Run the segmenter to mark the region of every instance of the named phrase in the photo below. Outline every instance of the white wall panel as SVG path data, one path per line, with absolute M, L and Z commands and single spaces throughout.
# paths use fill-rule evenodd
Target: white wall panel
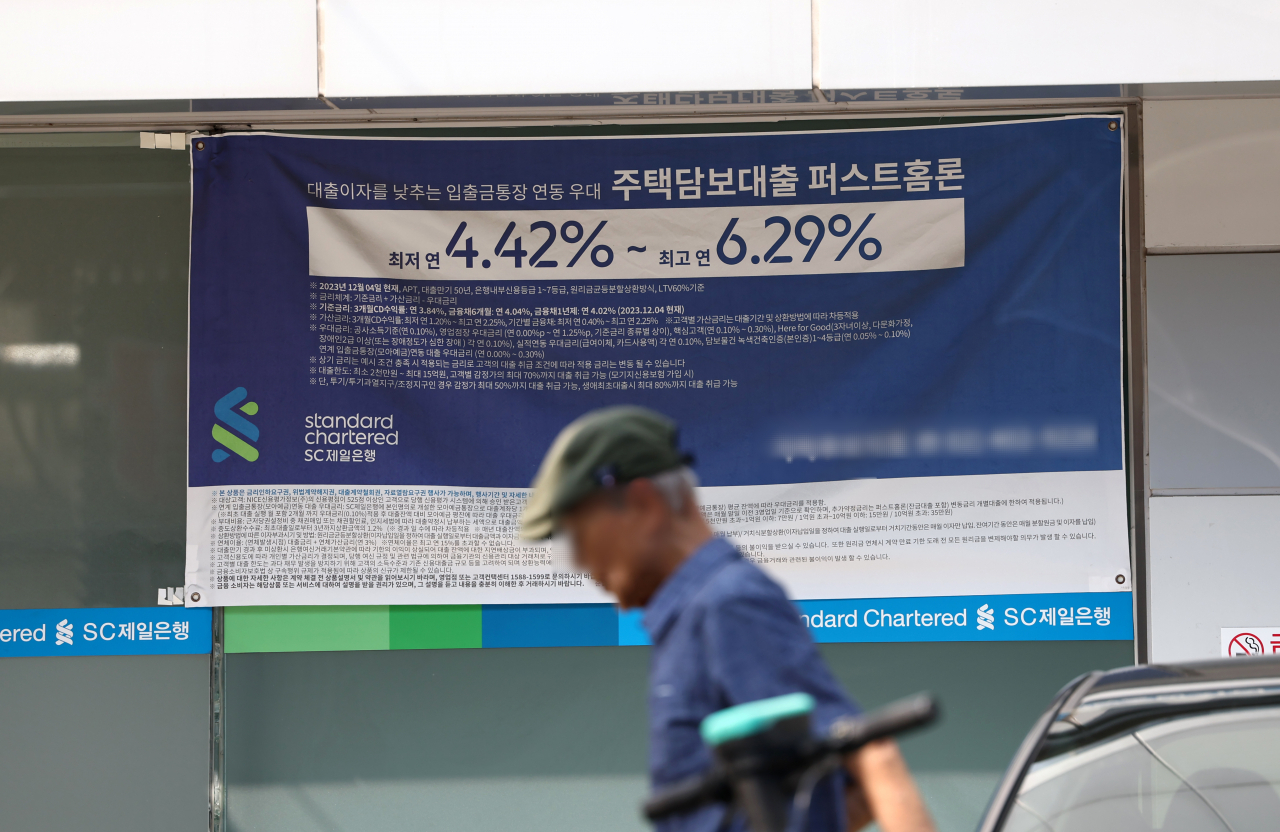
M 1272 0 L 1106 0 L 893 0 L 819 0 L 819 84 L 825 88 L 880 88 L 1271 80 L 1280 78 L 1280 52 L 1274 36 L 1280 23 L 1280 4 Z
M 1280 246 L 1280 99 L 1232 99 L 1220 100 L 1149 101 L 1144 104 L 1144 156 L 1147 247 L 1175 246 Z M 1270 52 L 1280 58 L 1280 43 L 1273 43 Z
M 1280 327 L 1280 253 L 1254 253 L 1149 257 L 1147 263 L 1147 315 L 1150 484 L 1152 488 L 1235 488 L 1280 487 Z
M 1151 536 L 1150 591 L 1151 607 L 1151 662 L 1167 662 L 1218 657 L 1220 653 L 1220 627 L 1274 626 L 1280 619 L 1280 496 L 1151 497 L 1150 506 Z
M 316 0 L 109 0 L 0 0 L 0 101 L 111 100 L 205 98 L 310 97 L 316 96 Z
M 810 88 L 811 82 L 811 21 L 809 0 L 634 0 L 625 3 L 584 0 L 323 0 L 325 95 L 332 97 L 571 93 L 629 91 Z

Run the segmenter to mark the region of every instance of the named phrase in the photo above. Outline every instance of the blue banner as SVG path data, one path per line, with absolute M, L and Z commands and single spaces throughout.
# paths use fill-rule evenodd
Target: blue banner
M 711 521 L 801 598 L 862 594 L 941 596 L 1127 589 L 1128 561 L 1121 396 L 1122 124 L 1117 116 L 1084 116 L 1009 122 L 887 129 L 601 138 L 395 139 L 242 134 L 194 141 L 191 276 L 188 603 L 600 603 L 600 589 L 546 550 L 516 542 L 513 525 L 538 461 L 559 428 L 589 408 L 639 402 L 673 416 L 695 454 Z
M 1040 641 L 1077 640 L 1133 640 L 1133 594 L 1126 592 L 988 596 L 809 600 L 795 603 L 814 641 L 825 643 Z M 623 645 L 643 645 L 651 643 L 643 627 L 641 610 L 619 612 L 618 642 Z
M 87 608 L 0 610 L 0 657 L 190 654 L 207 654 L 212 650 L 211 610 L 176 607 L 149 608 Z
M 913 130 L 634 139 L 468 141 L 289 138 L 269 135 L 210 137 L 193 154 L 190 485 L 421 483 L 491 487 L 524 487 L 555 432 L 586 409 L 637 398 L 679 419 L 707 485 L 1120 468 L 1120 171 L 1119 131 L 1108 130 L 1108 119 L 1082 118 Z M 703 282 L 696 254 L 718 246 L 714 236 L 687 252 L 689 263 L 659 266 L 663 238 L 625 239 L 614 247 L 615 263 L 598 269 L 585 253 L 564 282 L 577 249 L 562 227 L 583 211 L 758 206 L 777 211 L 801 201 L 825 219 L 844 210 L 852 222 L 859 202 L 929 203 L 964 197 L 963 268 L 780 278 L 756 275 L 745 259 L 735 279 Z M 403 213 L 541 211 L 556 227 L 555 268 L 507 269 L 502 282 L 483 281 L 478 255 L 469 270 L 448 241 L 407 234 L 395 253 L 439 254 L 469 281 L 445 283 L 427 264 L 389 266 L 390 251 L 377 253 L 395 279 L 317 280 L 311 274 L 308 208 Z M 849 424 L 849 408 L 866 427 L 1079 420 L 1097 429 L 1087 452 L 1059 454 L 1035 441 L 1025 454 L 936 454 L 820 459 L 802 467 L 769 452 L 781 430 L 820 432 Z M 357 443 L 383 453 L 372 464 L 309 463 L 306 417 L 359 414 L 385 421 L 354 426 L 396 444 Z M 596 363 L 683 361 L 696 379 L 737 382 L 693 394 L 629 384 L 597 387 Z M 798 327 L 812 311 L 857 311 L 876 337 L 904 329 L 909 337 L 780 344 L 735 342 L 751 334 L 803 334 Z M 218 403 L 242 386 L 261 409 L 249 418 L 236 413 L 228 428 L 262 454 L 251 463 L 213 459 Z M 652 286 L 608 282 L 628 243 L 644 243 Z M 908 190 L 906 163 L 919 158 L 938 176 L 937 159 L 960 158 L 958 180 L 926 180 L 927 190 Z M 552 330 L 566 330 L 562 341 L 620 328 L 612 345 L 521 347 L 521 342 L 552 340 Z M 725 332 L 677 333 L 667 318 L 716 317 Z M 545 383 L 515 390 L 469 384 L 513 372 Z M 817 227 L 792 228 L 790 265 L 800 267 Z M 680 201 L 673 171 L 702 175 L 698 199 Z M 711 195 L 708 172 L 734 171 L 729 194 Z M 781 222 L 748 242 L 762 256 L 783 232 Z M 766 314 L 774 333 L 752 333 L 736 320 Z M 825 188 L 811 188 L 811 167 L 837 167 Z M 534 325 L 534 318 L 606 319 L 601 324 Z M 497 239 L 473 240 L 489 259 L 514 266 L 515 259 L 492 254 Z M 547 232 L 520 228 L 525 249 L 536 251 Z M 467 191 L 484 183 L 520 186 L 524 193 Z M 818 254 L 837 256 L 837 220 Z M 790 171 L 784 192 L 770 185 L 773 168 Z M 702 344 L 625 344 L 702 337 Z M 540 374 L 520 361 L 564 363 Z M 506 336 L 506 330 L 546 331 L 549 336 Z M 624 168 L 640 183 L 614 186 Z M 643 187 L 644 170 L 666 187 Z M 733 334 L 735 344 L 706 343 Z

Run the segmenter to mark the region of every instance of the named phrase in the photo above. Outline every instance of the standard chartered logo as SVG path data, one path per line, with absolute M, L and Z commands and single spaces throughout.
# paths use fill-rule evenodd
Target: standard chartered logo
M 64 619 L 55 625 L 56 633 L 56 645 L 71 645 L 73 642 L 73 628 L 69 623 L 68 619 Z
M 243 387 L 237 387 L 221 398 L 215 403 L 214 414 L 222 424 L 215 423 L 212 428 L 212 436 L 220 444 L 249 462 L 258 460 L 259 450 L 249 442 L 257 442 L 259 438 L 259 428 L 240 414 L 256 415 L 259 406 L 254 402 L 239 404 L 247 398 L 247 390 Z M 212 459 L 216 462 L 222 462 L 230 457 L 230 453 L 222 448 L 217 448 L 212 453 Z M 241 434 L 244 438 L 233 433 L 228 427 Z
M 977 622 L 977 630 L 987 629 L 994 630 L 994 611 L 988 604 L 984 604 L 976 610 Z

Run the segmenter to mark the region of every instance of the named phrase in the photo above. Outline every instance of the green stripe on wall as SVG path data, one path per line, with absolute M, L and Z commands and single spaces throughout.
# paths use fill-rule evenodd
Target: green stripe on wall
M 402 605 L 390 607 L 390 649 L 478 648 L 482 646 L 482 614 L 480 605 L 429 605 L 417 606 Z
M 407 605 L 381 606 L 272 606 L 228 607 L 225 611 L 224 649 L 228 653 L 301 652 L 408 649 L 478 648 L 482 646 L 481 605 Z
M 373 606 L 281 606 L 229 607 L 225 609 L 224 629 L 224 648 L 227 653 L 342 651 L 367 650 L 386 650 L 390 648 L 390 610 L 387 605 Z

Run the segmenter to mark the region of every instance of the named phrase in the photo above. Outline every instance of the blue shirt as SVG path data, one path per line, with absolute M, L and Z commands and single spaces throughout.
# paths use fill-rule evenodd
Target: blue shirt
M 661 585 L 646 608 L 643 623 L 653 642 L 649 695 L 650 729 L 650 778 L 656 788 L 707 770 L 713 760 L 698 731 L 705 716 L 730 706 L 788 693 L 807 692 L 817 700 L 812 719 L 815 732 L 826 733 L 838 717 L 860 713 L 856 705 L 847 698 L 825 665 L 798 614 L 781 587 L 722 538 L 715 538 L 698 549 Z M 817 832 L 837 832 L 844 828 L 843 776 L 829 779 L 814 795 L 808 829 Z M 715 832 L 723 815 L 720 807 L 709 807 L 659 823 L 658 832 Z M 744 829 L 741 818 L 732 828 Z

